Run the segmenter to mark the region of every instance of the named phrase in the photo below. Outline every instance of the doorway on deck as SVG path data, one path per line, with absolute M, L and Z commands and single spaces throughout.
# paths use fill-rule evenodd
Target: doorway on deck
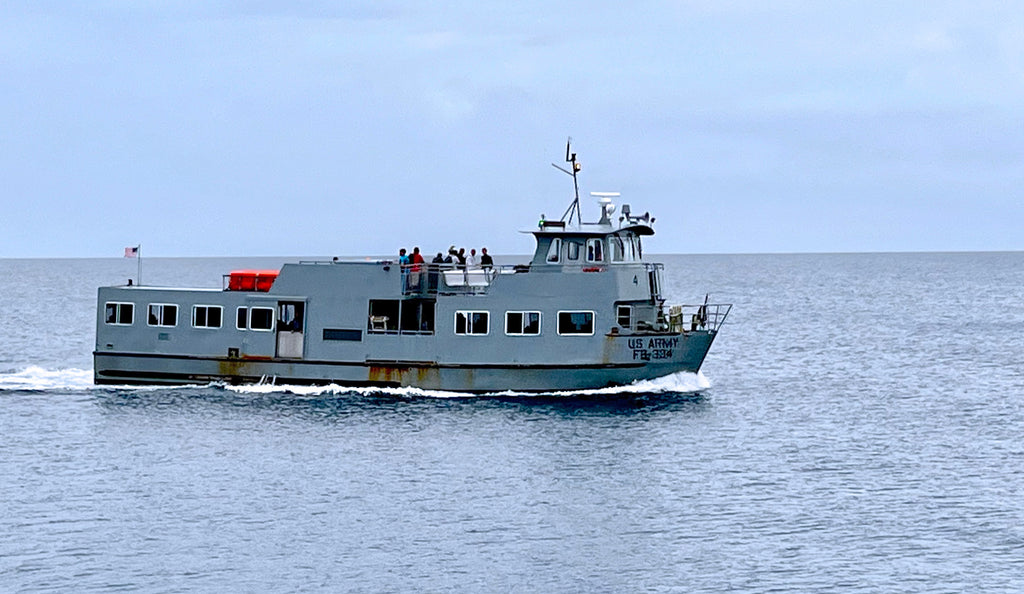
M 277 337 L 277 357 L 288 358 L 302 358 L 304 343 L 304 302 L 296 301 L 278 301 Z

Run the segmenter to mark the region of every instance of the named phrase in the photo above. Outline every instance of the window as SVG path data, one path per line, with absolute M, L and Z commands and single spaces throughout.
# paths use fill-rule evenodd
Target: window
M 557 333 L 560 335 L 594 335 L 594 313 L 591 311 L 560 311 L 558 314 L 558 324 Z
M 580 256 L 581 247 L 581 243 L 576 241 L 569 241 L 566 243 L 567 249 L 567 259 L 575 261 L 575 260 L 579 260 Z
M 506 312 L 505 327 L 505 333 L 509 335 L 540 335 L 540 312 L 530 312 L 510 311 Z
M 601 239 L 589 239 L 587 242 L 587 262 L 601 262 L 604 260 L 603 253 L 603 243 Z
M 134 303 L 107 302 L 105 306 L 105 324 L 128 325 L 133 325 Z
M 457 311 L 455 315 L 455 335 L 484 335 L 488 334 L 489 317 L 489 312 L 483 311 Z
M 549 247 L 547 258 L 547 262 L 552 263 L 556 263 L 560 261 L 561 239 L 559 238 L 553 238 Z
M 400 333 L 423 333 L 428 334 L 434 332 L 434 320 L 435 302 L 431 300 L 409 299 L 401 302 L 400 329 Z
M 274 309 L 269 307 L 251 307 L 249 310 L 249 322 L 248 329 L 256 331 L 269 331 L 273 329 L 274 325 Z
M 378 299 L 369 301 L 368 332 L 372 333 L 397 332 L 399 328 L 399 300 L 390 300 Z
M 435 301 L 430 299 L 406 299 L 401 301 L 386 299 L 370 299 L 369 306 L 367 332 L 371 334 L 378 333 L 421 334 L 433 334 L 435 323 Z
M 617 307 L 617 324 L 621 327 L 627 329 L 631 329 L 631 319 L 632 307 L 627 305 L 621 305 Z
M 245 330 L 248 326 L 248 308 L 243 306 L 244 307 L 238 307 L 236 311 L 236 329 L 241 330 Z
M 222 317 L 222 307 L 209 305 L 195 305 L 193 308 L 192 323 L 193 327 L 202 328 L 220 328 Z
M 622 262 L 625 258 L 625 246 L 622 238 L 618 236 L 614 236 L 610 238 L 611 252 L 611 258 L 613 262 Z
M 169 304 L 149 304 L 148 317 L 148 326 L 154 326 L 171 327 L 176 326 L 177 318 L 177 305 Z

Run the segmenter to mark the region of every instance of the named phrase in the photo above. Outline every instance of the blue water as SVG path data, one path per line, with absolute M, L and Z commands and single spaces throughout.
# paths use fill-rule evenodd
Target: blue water
M 736 304 L 700 374 L 676 376 L 619 390 L 533 396 L 510 394 L 471 397 L 404 390 L 383 391 L 269 387 L 97 388 L 90 383 L 96 285 L 121 283 L 136 272 L 133 260 L 0 260 L 0 506 L 0 591 L 282 592 L 307 591 L 778 592 L 1024 592 L 1024 253 L 678 256 L 666 257 L 669 301 L 721 300 Z M 275 267 L 281 259 L 155 259 L 142 262 L 146 284 L 220 286 L 220 274 L 237 267 Z

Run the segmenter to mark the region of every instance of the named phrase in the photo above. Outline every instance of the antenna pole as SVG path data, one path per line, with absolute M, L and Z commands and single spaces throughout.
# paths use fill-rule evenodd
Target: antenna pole
M 567 139 L 566 154 L 566 162 L 571 164 L 570 172 L 553 164 L 558 169 L 569 174 L 573 177 L 574 187 L 574 200 L 569 207 L 566 212 L 562 215 L 561 220 L 565 220 L 568 215 L 568 223 L 571 224 L 573 212 L 575 212 L 578 224 L 582 224 L 580 207 L 579 202 L 579 192 L 577 174 L 581 169 L 581 165 L 577 161 L 576 154 L 571 152 L 571 137 Z

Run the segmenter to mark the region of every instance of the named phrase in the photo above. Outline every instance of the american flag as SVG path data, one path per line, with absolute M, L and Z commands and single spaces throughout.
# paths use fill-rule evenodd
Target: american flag
M 138 256 L 139 246 L 133 247 L 125 247 L 124 252 L 124 258 L 133 258 Z

